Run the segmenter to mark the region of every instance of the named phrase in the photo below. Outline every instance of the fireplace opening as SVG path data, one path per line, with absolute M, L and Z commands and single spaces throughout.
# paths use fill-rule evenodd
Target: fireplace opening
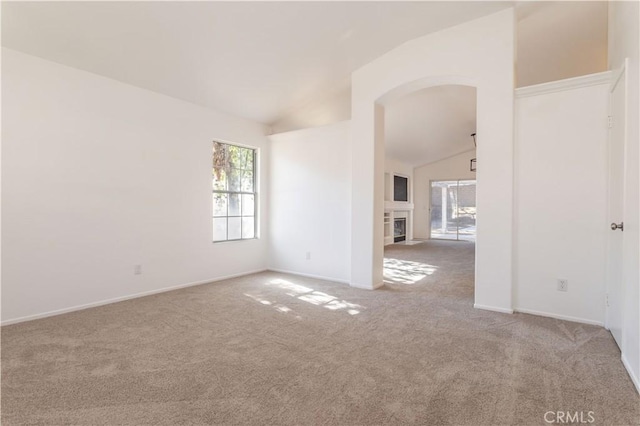
M 395 218 L 394 221 L 394 243 L 400 242 L 406 240 L 406 218 Z

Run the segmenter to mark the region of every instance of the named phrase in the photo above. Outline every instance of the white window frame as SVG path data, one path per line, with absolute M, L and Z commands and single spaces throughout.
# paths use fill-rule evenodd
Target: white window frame
M 212 240 L 214 244 L 229 242 L 251 240 L 258 239 L 258 214 L 259 210 L 258 193 L 258 161 L 259 157 L 257 148 L 250 146 L 218 140 L 212 140 L 212 147 L 217 143 L 249 150 L 253 151 L 253 192 L 245 191 L 240 191 L 220 190 L 212 189 L 212 203 L 216 194 L 227 194 L 227 216 L 214 216 L 212 210 L 212 232 L 215 226 L 215 219 L 223 218 L 227 218 L 227 238 L 223 240 Z M 242 218 L 251 216 L 243 216 L 242 206 L 240 211 L 240 215 L 229 216 L 229 204 L 230 195 L 239 195 L 242 199 L 242 195 L 253 195 L 254 202 L 253 211 L 254 226 L 253 227 L 253 237 L 242 238 Z M 241 238 L 228 239 L 229 231 L 228 219 L 231 217 L 239 217 L 241 225 L 240 234 Z

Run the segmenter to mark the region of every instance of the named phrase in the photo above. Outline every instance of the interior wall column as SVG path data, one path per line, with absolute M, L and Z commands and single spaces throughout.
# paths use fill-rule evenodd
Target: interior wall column
M 353 104 L 352 135 L 352 214 L 351 275 L 350 286 L 367 289 L 375 289 L 383 285 L 384 216 L 384 107 L 371 100 L 362 104 Z

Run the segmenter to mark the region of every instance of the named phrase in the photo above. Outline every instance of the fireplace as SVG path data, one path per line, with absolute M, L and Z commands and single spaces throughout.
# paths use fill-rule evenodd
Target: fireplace
M 395 218 L 394 221 L 394 243 L 400 242 L 406 240 L 406 218 Z

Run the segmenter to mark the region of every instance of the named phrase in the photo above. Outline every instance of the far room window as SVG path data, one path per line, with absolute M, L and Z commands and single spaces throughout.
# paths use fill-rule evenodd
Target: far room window
M 257 204 L 256 181 L 256 153 L 255 149 L 213 141 L 213 242 L 229 241 L 256 238 L 256 208 Z

